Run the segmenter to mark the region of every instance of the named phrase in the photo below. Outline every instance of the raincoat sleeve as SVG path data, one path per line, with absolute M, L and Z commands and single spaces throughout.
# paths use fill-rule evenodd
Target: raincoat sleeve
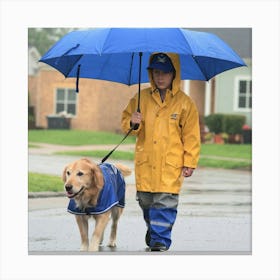
M 198 163 L 200 150 L 200 136 L 199 117 L 197 109 L 193 101 L 191 100 L 190 99 L 189 109 L 184 111 L 181 124 L 182 126 L 182 138 L 184 149 L 184 165 L 185 167 L 196 168 Z
M 137 98 L 135 95 L 130 101 L 127 106 L 124 110 L 122 114 L 121 127 L 123 132 L 125 133 L 129 132 L 128 131 L 131 127 L 131 114 L 137 111 Z M 137 135 L 141 129 L 142 128 L 142 124 L 141 122 L 137 130 L 132 130 L 131 135 Z

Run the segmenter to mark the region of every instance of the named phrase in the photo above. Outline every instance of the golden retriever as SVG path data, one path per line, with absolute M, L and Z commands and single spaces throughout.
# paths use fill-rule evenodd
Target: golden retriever
M 125 187 L 123 176 L 127 176 L 131 174 L 131 170 L 127 167 L 120 164 L 112 165 L 107 163 L 98 165 L 89 160 L 90 159 L 82 158 L 67 165 L 64 169 L 62 177 L 66 194 L 70 199 L 68 207 L 68 212 L 75 214 L 76 221 L 79 228 L 81 240 L 81 251 L 99 251 L 99 246 L 103 240 L 103 234 L 110 217 L 112 218 L 112 224 L 109 243 L 108 244 L 109 247 L 116 247 L 116 237 L 118 221 L 123 211 Z M 90 243 L 88 236 L 88 222 L 90 217 L 95 218 L 95 227 Z M 110 203 L 108 204 L 106 197 L 107 193 L 111 193 Z M 103 204 L 106 206 L 101 206 Z

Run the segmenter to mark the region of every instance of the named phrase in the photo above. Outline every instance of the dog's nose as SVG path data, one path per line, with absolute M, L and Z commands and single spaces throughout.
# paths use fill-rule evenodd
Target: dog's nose
M 67 190 L 68 192 L 72 190 L 73 186 L 71 185 L 65 185 L 66 192 Z

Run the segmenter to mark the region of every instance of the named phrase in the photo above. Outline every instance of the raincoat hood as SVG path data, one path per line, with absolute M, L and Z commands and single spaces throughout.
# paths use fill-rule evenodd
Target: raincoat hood
M 180 68 L 180 62 L 179 57 L 177 54 L 173 53 L 165 53 L 171 60 L 176 72 L 175 74 L 175 78 L 173 79 L 171 92 L 173 96 L 174 95 L 180 90 L 181 77 Z M 153 92 L 157 90 L 155 83 L 152 76 L 152 69 L 148 69 L 148 73 L 150 82 L 152 89 Z M 150 64 L 154 55 L 158 53 L 153 53 L 150 57 L 149 64 Z

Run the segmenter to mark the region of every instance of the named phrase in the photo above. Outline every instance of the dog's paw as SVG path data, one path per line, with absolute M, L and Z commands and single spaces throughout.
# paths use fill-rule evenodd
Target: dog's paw
M 88 244 L 82 244 L 80 248 L 80 252 L 81 251 L 83 252 L 88 251 Z
M 114 242 L 109 242 L 107 246 L 111 248 L 115 248 L 116 247 L 116 243 Z
M 99 244 L 97 243 L 95 244 L 90 244 L 88 250 L 88 251 L 93 252 L 98 252 L 99 250 Z

